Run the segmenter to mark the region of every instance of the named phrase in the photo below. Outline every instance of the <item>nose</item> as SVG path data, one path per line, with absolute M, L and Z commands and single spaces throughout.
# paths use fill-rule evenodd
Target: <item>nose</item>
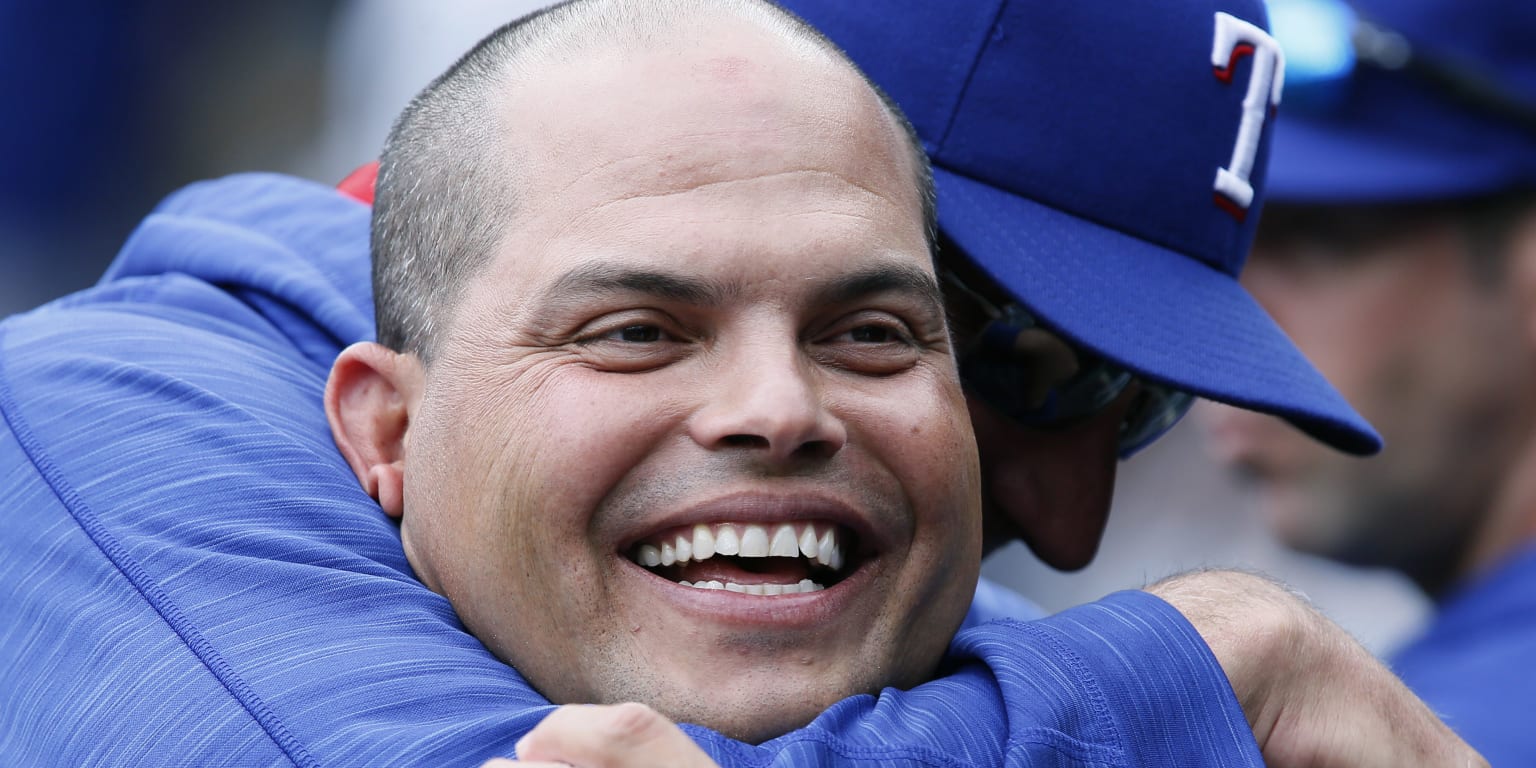
M 705 386 L 704 401 L 688 423 L 694 441 L 708 450 L 746 450 L 754 452 L 757 458 L 779 464 L 812 458 L 826 459 L 837 453 L 848 440 L 845 422 L 829 409 L 814 363 L 804 358 L 797 348 L 766 349 L 766 345 L 754 345 L 724 361 Z

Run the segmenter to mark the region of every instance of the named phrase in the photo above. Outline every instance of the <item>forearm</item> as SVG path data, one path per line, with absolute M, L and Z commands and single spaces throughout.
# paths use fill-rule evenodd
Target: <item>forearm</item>
M 1282 584 L 1258 575 L 1233 571 L 1202 571 L 1173 577 L 1146 588 L 1179 610 L 1199 632 L 1224 669 L 1269 766 L 1470 766 L 1487 765 L 1389 671 L 1343 630 Z
M 1219 662 L 1227 677 L 1261 748 L 1265 745 L 1278 715 L 1274 711 L 1275 703 L 1268 694 L 1282 684 L 1292 655 L 1309 638 L 1304 628 L 1311 624 L 1311 608 L 1280 583 L 1258 575 L 1234 571 L 1200 571 L 1170 577 L 1147 587 L 1146 591 L 1170 603 L 1195 627 Z

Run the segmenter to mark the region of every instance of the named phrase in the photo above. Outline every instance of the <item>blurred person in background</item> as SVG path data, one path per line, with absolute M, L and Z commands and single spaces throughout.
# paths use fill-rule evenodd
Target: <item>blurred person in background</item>
M 1318 366 L 1382 433 L 1388 447 L 1377 459 L 1361 462 L 1327 451 L 1275 421 L 1230 409 L 1213 417 L 1212 432 L 1219 453 L 1253 483 L 1269 526 L 1290 546 L 1347 563 L 1400 570 L 1437 602 L 1437 616 L 1425 632 L 1390 659 L 1395 671 L 1495 765 L 1536 765 L 1536 742 L 1528 734 L 1536 682 L 1536 389 L 1536 4 L 1514 0 L 1361 0 L 1352 6 L 1314 0 L 1271 1 L 1273 23 L 1288 59 L 1286 102 L 1277 125 L 1267 210 L 1243 281 Z

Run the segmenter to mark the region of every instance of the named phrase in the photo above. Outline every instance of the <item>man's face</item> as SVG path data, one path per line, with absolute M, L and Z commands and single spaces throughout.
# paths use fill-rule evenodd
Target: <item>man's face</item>
M 410 560 L 425 583 L 450 598 L 469 630 L 555 702 L 645 701 L 671 716 L 758 741 L 797 726 L 846 695 L 918 683 L 931 673 L 968 605 L 978 572 L 980 544 L 977 461 L 925 242 L 914 169 L 895 125 L 856 76 L 816 56 L 792 55 L 753 29 L 724 24 L 709 38 L 653 51 L 597 51 L 516 88 L 507 115 L 522 191 L 499 251 L 454 306 L 411 412 L 406 444 L 403 535 Z
M 1095 557 L 1108 518 L 1118 460 L 1117 448 L 1120 426 L 1140 389 L 1134 385 L 1094 415 L 1070 423 L 1039 426 L 1022 425 L 988 403 L 987 398 L 967 390 L 967 402 L 980 456 L 984 518 L 984 550 L 989 552 L 1015 540 L 1022 540 L 1040 560 L 1059 570 L 1080 570 Z M 965 288 L 946 280 L 947 307 L 953 333 L 962 349 L 970 348 L 991 318 L 983 304 L 999 307 L 1016 300 L 964 257 L 960 248 L 940 236 L 941 266 L 959 277 Z M 1014 355 L 1027 365 L 1041 391 L 1071 375 L 1078 367 L 1078 352 L 1062 338 L 1041 330 L 1026 346 L 1015 346 Z
M 1476 274 L 1463 231 L 1451 218 L 1421 221 L 1357 244 L 1293 235 L 1255 248 L 1243 282 L 1319 369 L 1382 433 L 1387 446 L 1381 455 L 1366 462 L 1334 452 L 1274 419 L 1225 407 L 1212 418 L 1218 450 L 1257 481 L 1263 512 L 1278 536 L 1299 549 L 1355 563 L 1399 567 L 1424 582 L 1442 578 L 1427 571 L 1455 568 L 1444 556 L 1455 556 L 1487 506 L 1523 435 L 1528 414 L 1521 404 L 1530 381 L 1526 336 L 1506 282 Z

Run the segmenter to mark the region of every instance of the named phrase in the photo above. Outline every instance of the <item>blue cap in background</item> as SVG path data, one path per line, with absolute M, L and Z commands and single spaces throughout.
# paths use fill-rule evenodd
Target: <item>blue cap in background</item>
M 1291 82 L 1276 130 L 1269 185 L 1272 201 L 1301 204 L 1392 204 L 1465 198 L 1536 186 L 1536 3 L 1529 0 L 1356 0 L 1348 5 L 1336 0 L 1270 0 L 1276 35 L 1288 55 Z
M 1166 0 L 1110 3 L 1087 0 L 887 0 L 877 3 L 836 0 L 785 0 L 781 3 L 825 32 L 898 102 L 915 125 L 935 166 L 941 228 L 974 261 L 1046 323 L 1070 339 L 1139 374 L 1205 397 L 1282 416 L 1315 437 L 1350 453 L 1379 451 L 1381 439 L 1308 362 L 1237 281 L 1264 200 L 1271 129 L 1283 70 L 1260 0 Z

